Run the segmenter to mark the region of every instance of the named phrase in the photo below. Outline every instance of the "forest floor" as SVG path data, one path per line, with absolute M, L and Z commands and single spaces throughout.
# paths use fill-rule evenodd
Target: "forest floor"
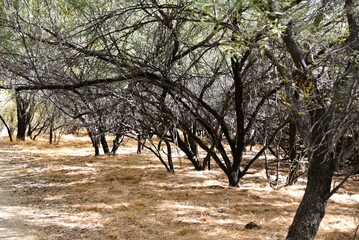
M 226 240 L 237 239 L 283 239 L 290 224 L 300 201 L 305 187 L 305 179 L 300 179 L 295 185 L 274 189 L 269 186 L 263 170 L 263 162 L 259 160 L 252 172 L 243 179 L 239 189 L 229 188 L 225 176 L 219 169 L 197 172 L 188 163 L 184 157 L 175 158 L 175 174 L 167 173 L 158 160 L 149 152 L 145 151 L 141 154 L 136 154 L 136 143 L 126 142 L 120 147 L 118 156 L 93 156 L 93 150 L 88 139 L 64 136 L 59 145 L 50 145 L 44 140 L 9 143 L 5 138 L 0 139 L 0 239 L 52 240 L 69 239 L 94 239 L 98 240 L 119 239 L 152 239 L 159 240 L 172 239 L 221 239 Z M 329 201 L 326 214 L 316 239 L 353 239 L 359 222 L 359 176 L 354 176 Z M 249 230 L 244 226 L 253 221 L 258 227 Z M 334 184 L 338 183 L 341 177 L 337 176 Z

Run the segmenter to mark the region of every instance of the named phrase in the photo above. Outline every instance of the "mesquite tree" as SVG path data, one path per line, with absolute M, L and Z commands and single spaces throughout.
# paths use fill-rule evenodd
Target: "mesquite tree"
M 337 154 L 338 147 L 342 147 L 339 152 L 344 151 L 342 139 L 350 138 L 352 142 L 357 142 L 358 124 L 358 68 L 356 51 L 358 51 L 358 24 L 357 7 L 351 0 L 347 0 L 344 5 L 339 1 L 330 2 L 324 1 L 319 7 L 312 2 L 304 3 L 298 2 L 289 9 L 273 4 L 267 7 L 271 14 L 269 18 L 286 22 L 281 38 L 291 62 L 273 59 L 273 54 L 267 54 L 272 60 L 284 77 L 288 78 L 287 82 L 288 86 L 285 98 L 290 109 L 295 126 L 302 138 L 307 149 L 309 165 L 308 170 L 308 182 L 303 198 L 288 232 L 287 239 L 314 239 L 324 214 L 327 201 L 337 188 L 331 189 L 333 175 L 336 168 L 343 159 L 343 154 Z M 339 32 L 341 26 L 346 26 L 348 34 L 343 36 Z M 325 13 L 331 15 L 330 19 L 323 19 L 323 9 L 331 10 Z M 355 152 L 355 143 L 351 143 L 348 150 Z M 348 177 L 357 170 L 357 165 L 348 173 Z M 307 20 L 307 30 L 302 24 L 302 20 Z M 334 18 L 342 18 L 339 22 L 333 21 Z M 332 52 L 336 52 L 336 59 L 333 58 Z M 275 12 L 283 12 L 279 17 Z M 282 16 L 292 16 L 289 20 Z M 357 154 L 352 154 L 351 158 L 356 158 Z M 323 32 L 318 30 L 323 27 Z
M 59 93 L 72 100 L 67 108 L 90 126 L 94 126 L 94 146 L 98 146 L 98 136 L 119 124 L 110 122 L 109 115 L 122 120 L 121 108 L 130 113 L 124 124 L 137 133 L 155 133 L 164 140 L 170 158 L 170 144 L 178 144 L 195 166 L 202 169 L 207 156 L 211 157 L 227 176 L 230 186 L 237 187 L 254 162 L 277 139 L 277 134 L 285 128 L 289 131 L 287 154 L 292 162 L 296 160 L 296 139 L 302 139 L 309 163 L 307 188 L 300 206 L 288 233 L 287 239 L 313 239 L 325 212 L 325 204 L 336 188 L 331 190 L 332 177 L 340 160 L 355 162 L 358 136 L 358 7 L 352 0 L 332 1 L 215 1 L 179 1 L 175 3 L 161 0 L 114 1 L 107 5 L 102 0 L 93 5 L 85 3 L 55 4 L 51 1 L 32 2 L 30 7 L 22 1 L 8 2 L 9 14 L 1 20 L 1 27 L 6 29 L 0 39 L 11 39 L 15 47 L 1 46 L 1 72 L 14 81 L 2 84 L 2 88 L 14 89 L 18 92 L 26 90 L 45 90 Z M 251 139 L 254 131 L 262 133 L 262 147 L 253 158 L 246 161 L 243 157 L 246 143 Z M 206 156 L 201 162 L 197 149 L 205 150 Z M 353 153 L 349 157 L 344 154 L 346 148 Z M 173 171 L 169 157 L 166 167 Z M 126 95 L 123 89 L 127 89 L 132 95 Z

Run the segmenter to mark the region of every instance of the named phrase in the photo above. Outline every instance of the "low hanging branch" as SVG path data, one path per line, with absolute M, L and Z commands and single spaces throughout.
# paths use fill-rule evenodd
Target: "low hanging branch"
M 33 84 L 18 86 L 0 86 L 0 89 L 14 89 L 15 91 L 34 90 L 68 90 L 73 91 L 80 88 L 85 87 L 99 85 L 104 84 L 108 84 L 118 82 L 122 82 L 130 80 L 140 79 L 142 78 L 155 80 L 159 80 L 162 78 L 158 75 L 150 72 L 140 72 L 138 73 L 122 75 L 116 77 L 110 78 L 97 79 L 85 81 L 79 83 L 71 84 L 40 84 L 40 83 L 37 85 Z

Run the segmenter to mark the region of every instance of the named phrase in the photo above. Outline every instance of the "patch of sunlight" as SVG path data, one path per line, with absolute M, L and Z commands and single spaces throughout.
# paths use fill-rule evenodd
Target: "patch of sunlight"
M 3 219 L 10 219 L 18 212 L 20 212 L 24 209 L 16 206 L 0 206 L 0 218 Z
M 70 134 L 66 134 L 61 137 L 63 141 L 66 140 L 70 141 L 74 141 L 78 142 L 81 141 L 85 141 L 85 142 L 89 141 L 89 137 L 87 136 L 83 136 L 83 137 Z
M 60 148 L 62 149 L 52 151 L 47 150 L 43 153 L 49 154 L 53 153 L 51 154 L 58 155 L 75 156 L 88 156 L 93 155 L 93 150 L 90 148 L 82 148 L 81 151 L 77 150 L 75 150 L 68 148 Z
M 99 220 L 103 217 L 97 212 L 90 212 L 76 213 L 65 211 L 45 209 L 35 209 L 37 210 L 32 209 L 23 213 L 25 217 L 26 216 L 28 221 L 39 226 L 56 225 L 71 228 L 93 228 L 104 227 Z
M 64 195 L 59 195 L 55 196 L 48 196 L 43 198 L 43 200 L 47 201 L 51 201 L 60 200 L 64 198 L 66 196 Z
M 102 209 L 108 209 L 123 210 L 127 209 L 129 207 L 129 203 L 124 202 L 122 203 L 116 203 L 108 204 L 102 203 L 84 204 L 79 205 L 81 204 L 72 205 L 73 208 L 77 208 L 82 209 L 88 211 L 98 211 Z
M 94 167 L 86 166 L 88 167 L 80 166 L 72 166 L 62 165 L 58 166 L 50 164 L 46 164 L 48 165 L 45 167 L 23 167 L 25 168 L 19 170 L 20 173 L 29 173 L 33 172 L 40 173 L 58 171 L 73 171 L 71 172 L 67 172 L 66 175 L 88 174 L 90 174 L 96 172 L 96 170 Z
M 190 224 L 188 225 L 197 224 L 202 224 L 203 221 L 202 221 L 195 219 L 190 218 L 187 218 L 179 220 L 179 223 L 184 224 Z
M 137 153 L 137 147 L 131 147 L 121 148 L 121 145 L 120 148 L 117 150 L 116 154 L 119 155 L 129 154 L 133 154 Z
M 60 166 L 59 170 L 63 170 L 68 171 L 66 170 L 73 171 L 73 172 L 67 173 L 65 173 L 69 175 L 82 174 L 89 174 L 97 171 L 96 170 L 96 169 L 92 167 L 75 166 Z
M 359 204 L 359 194 L 335 194 L 329 199 L 337 203 L 350 204 Z
M 199 206 L 197 205 L 182 204 L 177 202 L 163 202 L 165 203 L 161 204 L 161 208 L 163 207 L 169 209 L 177 209 L 181 211 L 186 210 L 194 210 L 203 212 L 208 210 L 208 208 Z
M 293 185 L 291 186 L 285 187 L 280 189 L 279 192 L 280 192 L 284 195 L 292 197 L 293 199 L 297 199 L 297 200 L 302 198 L 304 193 L 305 187 L 306 186 L 300 185 Z
M 214 180 L 206 180 L 204 181 L 199 185 L 206 187 L 217 186 L 223 186 L 223 182 L 222 181 Z
M 89 179 L 85 179 L 87 178 L 76 181 L 72 181 L 67 183 L 56 183 L 44 181 L 40 182 L 32 183 L 34 182 L 24 182 L 20 184 L 14 184 L 14 187 L 19 189 L 24 188 L 42 188 L 47 189 L 45 188 L 60 187 L 65 187 L 74 186 L 80 184 L 84 184 L 93 183 L 94 181 Z
M 359 223 L 355 220 L 353 216 L 341 215 L 332 215 L 326 214 L 320 226 L 321 229 L 329 232 L 330 231 L 346 231 L 350 232 L 352 230 L 356 228 L 356 227 Z
M 192 177 L 193 179 L 193 177 L 201 179 L 210 179 L 216 176 L 222 176 L 223 174 L 222 172 L 214 170 L 208 171 L 209 170 L 199 171 L 192 170 L 192 167 L 191 167 L 187 169 L 189 170 L 185 172 L 181 172 L 181 174 L 185 176 Z
M 227 218 L 225 219 L 219 219 L 215 221 L 216 223 L 220 225 L 224 225 L 226 226 L 231 225 L 238 224 L 238 221 L 236 221 L 232 219 Z

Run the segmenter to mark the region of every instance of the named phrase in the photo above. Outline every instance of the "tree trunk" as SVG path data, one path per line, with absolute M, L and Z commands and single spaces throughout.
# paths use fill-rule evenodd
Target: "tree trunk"
M 17 140 L 24 141 L 25 141 L 26 136 L 25 138 L 26 133 L 27 125 L 23 118 L 22 117 L 18 117 L 17 134 Z
M 11 142 L 13 142 L 12 134 L 11 130 L 7 124 L 4 118 L 0 115 L 0 119 L 3 123 L 5 127 L 7 130 L 10 141 Z
M 239 178 L 240 166 L 242 162 L 243 158 L 243 153 L 245 149 L 245 138 L 244 105 L 243 93 L 244 91 L 244 84 L 243 79 L 241 75 L 241 71 L 247 58 L 249 57 L 250 53 L 248 50 L 241 60 L 240 62 L 235 55 L 231 59 L 231 63 L 233 75 L 234 84 L 235 92 L 235 102 L 236 124 L 236 130 L 235 149 L 232 150 L 233 154 L 233 163 L 229 171 L 231 172 L 227 175 L 229 179 L 229 185 L 232 187 L 239 187 Z
M 288 153 L 289 157 L 290 167 L 290 171 L 288 175 L 287 184 L 291 184 L 295 182 L 297 180 L 298 176 L 298 171 L 299 163 L 297 159 L 296 160 L 297 151 L 296 144 L 297 128 L 295 122 L 296 121 L 293 121 L 289 123 L 289 141 L 288 145 L 289 149 Z
M 137 154 L 140 154 L 142 149 L 142 145 L 141 140 L 142 136 L 141 138 L 141 134 L 137 134 Z
M 191 136 L 188 136 L 188 143 L 191 149 L 191 150 L 196 157 L 198 157 L 198 146 L 197 144 Z M 194 123 L 191 130 L 194 135 L 197 135 L 197 127 L 195 123 Z
M 113 146 L 111 152 L 114 156 L 115 155 L 121 143 L 123 138 L 122 137 L 122 133 L 117 133 L 114 140 L 113 141 Z
M 289 123 L 289 160 L 293 163 L 295 162 L 297 153 L 296 144 L 296 142 L 297 130 L 296 125 L 294 121 Z
M 31 118 L 32 110 L 31 104 L 29 100 L 22 98 L 19 92 L 15 92 L 16 97 L 17 115 L 17 140 L 24 141 L 25 141 L 26 135 L 26 131 L 28 127 Z
M 54 130 L 53 121 L 50 122 L 49 138 L 49 144 L 52 144 L 53 142 L 53 134 Z
M 99 156 L 100 155 L 99 148 L 100 140 L 99 142 L 99 137 L 97 136 L 92 132 L 88 129 L 87 130 L 89 135 L 93 146 L 95 150 L 95 156 Z
M 100 137 L 100 141 L 104 152 L 104 154 L 110 154 L 110 152 L 108 144 L 106 138 L 105 133 L 102 133 Z
M 310 113 L 311 131 L 308 145 L 312 147 L 312 151 L 309 157 L 309 165 L 307 186 L 304 195 L 288 232 L 286 239 L 295 240 L 297 239 L 304 240 L 314 239 L 320 224 L 325 214 L 326 203 L 330 195 L 331 184 L 335 168 L 335 159 L 329 153 L 331 140 L 329 135 L 336 129 L 330 129 L 329 120 L 325 115 L 330 116 L 334 116 L 333 112 L 325 113 L 324 105 L 320 100 L 320 96 L 316 95 L 315 88 L 311 94 L 311 102 L 318 105 L 309 107 L 313 109 Z M 347 39 L 347 43 L 351 50 L 358 50 L 359 47 L 358 26 L 354 9 L 354 0 L 345 0 L 345 9 L 348 22 L 349 35 Z M 306 72 L 307 68 L 305 61 L 297 45 L 292 36 L 292 31 L 290 23 L 283 37 L 284 42 L 285 42 L 295 64 L 303 73 Z M 349 68 L 344 72 L 349 76 L 351 66 L 356 66 L 357 64 L 353 63 L 349 59 Z M 352 67 L 353 76 L 357 76 L 357 71 Z M 334 99 L 340 99 L 341 95 L 339 95 Z
M 203 161 L 203 170 L 205 170 L 206 166 L 208 170 L 211 170 L 211 157 L 210 153 L 207 153 L 207 154 Z M 213 151 L 214 149 L 214 145 L 212 142 L 210 149 L 210 151 Z
M 239 175 L 239 171 L 235 169 L 232 170 L 228 173 L 230 174 L 226 174 L 229 182 L 229 186 L 231 187 L 235 187 L 235 188 L 239 187 L 239 179 L 240 181 Z
M 334 160 L 327 154 L 329 145 L 328 132 L 329 121 L 324 118 L 324 109 L 313 110 L 311 119 L 312 123 L 311 142 L 313 149 L 310 155 L 307 186 L 302 200 L 297 210 L 296 214 L 290 227 L 286 239 L 289 240 L 310 240 L 315 238 L 317 231 L 325 213 L 327 197 L 330 192 L 331 184 L 335 168 Z
M 245 112 L 244 89 L 244 79 L 242 75 L 242 71 L 248 59 L 251 54 L 251 50 L 247 50 L 241 58 L 235 55 L 231 57 L 231 67 L 233 76 L 234 86 L 234 109 L 236 117 L 236 133 L 234 146 L 231 144 L 233 160 L 232 166 L 229 169 L 229 174 L 227 174 L 229 181 L 230 186 L 235 187 L 239 187 L 240 173 L 240 167 L 243 160 L 243 153 L 245 150 L 245 137 L 246 133 L 245 126 Z M 237 17 L 232 18 L 233 24 L 236 29 L 239 24 Z M 233 32 L 231 41 L 236 42 L 236 34 L 237 33 Z
M 99 156 L 100 154 L 99 149 L 99 145 L 97 144 L 94 145 L 95 151 L 95 156 Z
M 176 138 L 177 140 L 177 146 L 185 153 L 187 157 L 191 162 L 195 169 L 195 170 L 199 171 L 203 170 L 203 167 L 199 161 L 197 156 L 193 151 L 192 147 L 190 146 L 188 142 L 188 138 L 186 134 L 183 134 L 185 140 L 182 140 L 179 133 L 177 131 L 176 135 L 177 134 Z
M 167 149 L 167 153 L 168 165 L 171 172 L 174 172 L 174 168 L 172 158 L 172 151 L 170 143 L 168 141 L 164 141 L 166 145 Z

